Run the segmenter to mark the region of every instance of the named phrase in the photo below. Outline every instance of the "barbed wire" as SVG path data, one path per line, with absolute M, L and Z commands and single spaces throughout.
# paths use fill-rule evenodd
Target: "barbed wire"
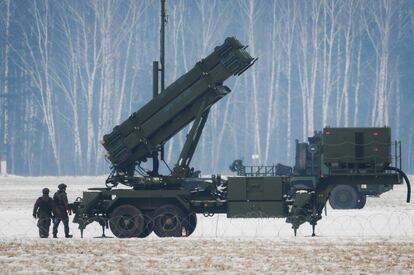
M 339 213 L 332 212 L 318 222 L 316 229 L 317 236 L 325 237 L 376 238 L 414 238 L 414 216 L 411 211 L 393 210 L 392 211 L 383 213 L 366 213 L 354 211 L 342 211 Z M 284 218 L 260 218 L 256 213 L 251 215 L 247 214 L 240 218 L 227 218 L 225 214 L 215 215 L 212 217 L 205 217 L 202 215 L 197 215 L 198 220 L 196 229 L 190 238 L 290 238 L 294 235 L 290 224 L 286 223 Z M 16 218 L 0 219 L 0 239 L 39 238 L 37 222 L 39 221 L 29 217 L 25 218 L 20 216 Z M 84 231 L 84 238 L 90 238 L 102 236 L 102 227 L 95 222 L 88 225 Z M 298 236 L 306 237 L 311 235 L 311 226 L 306 223 L 301 226 L 298 231 Z M 106 236 L 113 237 L 112 230 L 120 222 L 115 220 L 109 219 L 110 228 L 105 228 L 105 232 Z M 70 228 L 74 238 L 80 238 L 80 232 L 77 224 L 72 223 L 70 218 Z M 184 221 L 177 219 L 180 228 L 188 228 L 188 224 L 184 225 Z M 63 225 L 59 229 L 60 234 L 59 237 L 64 237 L 63 230 Z M 148 238 L 158 238 L 155 233 L 151 233 Z M 49 238 L 51 237 L 53 222 L 51 222 Z M 138 237 L 131 233 L 125 237 Z M 185 229 L 182 234 L 185 235 L 188 233 Z M 152 219 L 153 223 L 157 219 L 153 217 Z

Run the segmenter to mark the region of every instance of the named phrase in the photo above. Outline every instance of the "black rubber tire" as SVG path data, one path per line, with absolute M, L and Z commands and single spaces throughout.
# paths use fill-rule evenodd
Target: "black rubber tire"
M 356 209 L 358 205 L 358 198 L 360 197 L 356 189 L 353 187 L 349 185 L 337 185 L 331 190 L 329 198 L 329 202 L 332 208 L 335 209 Z
M 367 200 L 367 196 L 365 195 L 360 195 L 360 196 L 358 200 L 357 209 L 362 209 L 365 205 Z
M 111 213 L 110 217 L 109 224 L 111 231 L 116 237 L 121 238 L 130 238 L 141 234 L 144 228 L 145 220 L 143 216 L 141 211 L 137 208 L 129 204 L 125 204 L 118 207 Z
M 184 226 L 186 230 L 186 237 L 190 236 L 195 230 L 197 225 L 197 218 L 196 213 L 192 212 L 193 213 L 188 214 L 184 221 Z
M 183 222 L 185 218 L 184 212 L 178 207 L 174 205 L 163 205 L 157 209 L 154 213 L 154 232 L 157 236 L 162 237 L 181 237 L 183 230 Z
M 151 215 L 144 215 L 145 222 L 144 227 L 140 234 L 135 236 L 139 238 L 144 238 L 148 236 L 152 233 L 154 228 L 154 224 L 153 219 Z

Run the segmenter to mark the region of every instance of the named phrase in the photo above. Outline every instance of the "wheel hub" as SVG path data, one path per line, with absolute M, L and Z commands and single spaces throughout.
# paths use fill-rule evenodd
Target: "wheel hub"
M 122 216 L 119 221 L 119 225 L 123 228 L 125 229 L 129 229 L 133 228 L 134 224 L 133 218 L 130 216 Z
M 346 203 L 350 198 L 349 193 L 348 193 L 344 191 L 340 193 L 339 196 L 339 201 L 343 203 Z
M 163 218 L 162 224 L 163 222 L 163 228 L 167 230 L 171 230 L 171 229 L 175 228 L 175 227 L 177 223 L 177 218 L 174 216 L 170 214 L 166 214 Z

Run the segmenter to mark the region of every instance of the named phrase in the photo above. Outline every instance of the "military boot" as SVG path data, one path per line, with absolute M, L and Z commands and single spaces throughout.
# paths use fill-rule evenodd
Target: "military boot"
M 72 238 L 74 236 L 72 235 L 69 234 L 65 235 L 65 238 Z

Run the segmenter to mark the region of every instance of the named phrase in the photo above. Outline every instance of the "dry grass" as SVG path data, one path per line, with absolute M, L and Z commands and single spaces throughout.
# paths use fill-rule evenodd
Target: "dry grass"
M 362 241 L 358 240 L 350 241 L 323 239 L 298 238 L 290 240 L 282 240 L 260 239 L 254 240 L 238 239 L 164 239 L 104 240 L 100 239 L 90 240 L 42 240 L 4 241 L 0 243 L 0 263 L 2 274 L 30 273 L 62 273 L 69 274 L 92 273 L 128 274 L 149 273 L 210 273 L 215 274 L 219 272 L 230 273 L 295 273 L 299 272 L 328 273 L 338 272 L 347 273 L 414 273 L 414 242 L 394 241 Z

